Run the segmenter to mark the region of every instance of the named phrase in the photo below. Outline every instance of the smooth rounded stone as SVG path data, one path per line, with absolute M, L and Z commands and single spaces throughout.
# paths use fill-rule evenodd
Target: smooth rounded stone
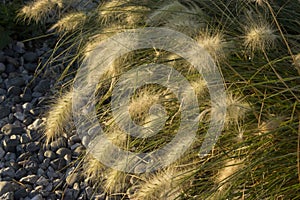
M 73 155 L 75 156 L 79 156 L 83 154 L 84 154 L 86 149 L 81 145 L 79 146 L 73 151 Z
M 50 192 L 53 190 L 53 184 L 50 182 L 47 186 L 46 184 L 45 191 Z
M 63 147 L 61 148 L 59 148 L 56 152 L 57 155 L 62 158 L 66 155 L 71 155 L 71 153 L 72 153 L 70 149 Z
M 22 107 L 24 111 L 28 111 L 29 112 L 32 108 L 33 107 L 31 103 L 27 102 L 23 104 Z
M 13 113 L 10 113 L 8 117 L 8 121 L 10 124 L 14 123 L 15 119 L 13 115 Z
M 22 153 L 22 154 L 18 156 L 17 161 L 18 162 L 24 161 L 29 159 L 31 155 L 29 152 L 24 152 L 26 153 Z
M 24 102 L 30 102 L 32 99 L 32 95 L 30 94 L 20 94 L 20 99 Z
M 0 196 L 0 199 L 3 200 L 14 200 L 14 193 L 12 192 L 8 192 Z
M 80 176 L 78 172 L 73 172 L 75 173 L 71 173 L 66 177 L 66 181 L 67 185 L 71 186 L 76 182 L 80 181 Z
M 10 135 L 14 134 L 15 135 L 19 135 L 25 132 L 23 128 L 12 124 L 7 124 L 3 126 L 1 130 L 5 135 Z
M 14 112 L 14 117 L 19 120 L 22 121 L 25 119 L 25 115 L 24 114 L 20 112 L 16 112 L 15 114 Z
M 0 95 L 6 95 L 7 93 L 7 91 L 5 89 L 1 88 L 0 89 Z
M 37 163 L 38 162 L 32 161 L 28 161 L 25 165 L 24 167 L 27 171 L 32 173 L 35 174 L 36 174 L 39 167 Z
M 17 139 L 7 139 L 9 140 L 4 140 L 3 143 L 4 150 L 10 152 L 16 152 L 16 146 L 21 142 Z
M 50 89 L 50 81 L 48 80 L 42 80 L 34 87 L 33 91 L 35 92 L 44 93 Z
M 40 142 L 31 142 L 27 144 L 26 145 L 26 150 L 32 153 L 39 150 L 40 148 Z
M 36 182 L 37 185 L 46 186 L 49 184 L 49 180 L 43 176 L 41 176 L 41 178 L 40 176 Z
M 78 147 L 82 145 L 80 143 L 76 143 L 74 144 L 69 148 L 72 150 L 72 151 Z
M 33 123 L 33 121 L 32 117 L 27 117 L 23 120 L 23 124 L 26 126 L 28 126 Z
M 41 128 L 44 124 L 42 119 L 36 119 L 28 128 L 28 129 L 32 130 L 36 130 L 35 131 Z
M 63 183 L 64 182 L 60 179 L 54 179 L 52 183 L 53 183 L 53 187 L 55 188 L 59 188 Z
M 8 116 L 10 113 L 10 108 L 9 107 L 0 105 L 0 119 L 1 119 Z
M 57 170 L 59 170 L 66 166 L 66 161 L 62 158 L 58 158 L 54 160 L 53 159 L 50 163 L 50 166 Z
M 32 200 L 44 200 L 43 196 L 41 194 L 37 194 L 32 198 L 30 199 Z
M 13 48 L 16 52 L 21 54 L 25 53 L 25 46 L 23 42 L 19 42 L 19 40 L 14 46 Z
M 94 189 L 89 186 L 88 186 L 84 189 L 87 196 L 87 199 L 91 199 L 93 195 L 94 191 L 92 190 Z
M 2 63 L 0 61 L 0 73 L 5 72 L 6 68 L 6 66 Z
M 6 71 L 4 71 L 8 74 L 16 71 L 16 68 L 13 64 L 9 63 L 6 65 Z M 3 78 L 3 73 L 2 76 Z
M 70 147 L 75 144 L 77 143 L 81 143 L 81 140 L 77 134 L 76 133 L 70 137 L 68 142 L 68 146 L 70 146 Z
M 26 52 L 23 56 L 24 60 L 27 62 L 33 62 L 37 61 L 38 57 L 38 55 L 34 52 Z
M 39 167 L 44 170 L 47 170 L 48 166 L 49 168 L 50 162 L 51 160 L 48 158 L 47 158 L 43 161 L 44 162 L 40 164 Z
M 66 160 L 67 165 L 70 164 L 71 160 L 72 162 L 72 155 L 70 154 L 68 154 L 64 156 L 65 162 Z
M 9 192 L 11 192 L 17 190 L 19 188 L 18 185 L 17 185 L 14 183 L 10 181 L 0 181 L 0 196 L 1 196 L 6 193 Z
M 18 180 L 25 176 L 27 173 L 27 171 L 23 168 L 21 168 L 17 170 L 15 174 L 15 178 Z
M 37 171 L 37 175 L 40 176 L 45 175 L 45 171 L 43 169 L 39 168 Z
M 15 65 L 13 66 L 18 67 L 19 65 L 19 63 L 17 59 L 9 56 L 6 56 L 6 61 L 10 64 Z
M 50 150 L 46 150 L 44 153 L 44 157 L 49 158 L 52 160 L 56 158 L 57 157 L 55 153 L 54 152 Z
M 14 178 L 15 176 L 15 170 L 11 167 L 8 167 L 0 169 L 0 175 L 3 177 L 9 177 Z
M 0 146 L 0 159 L 4 157 L 5 153 L 4 149 Z
M 12 86 L 8 88 L 7 93 L 8 96 L 17 96 L 21 94 L 22 92 L 21 88 L 17 86 Z
M 20 140 L 21 144 L 25 144 L 29 142 L 30 142 L 30 140 L 29 136 L 25 133 L 24 132 L 21 136 Z
M 15 199 L 19 199 L 24 198 L 28 195 L 28 193 L 25 188 L 20 188 L 19 190 L 15 191 L 14 196 Z
M 62 137 L 60 137 L 56 140 L 51 142 L 50 145 L 51 150 L 55 152 L 56 151 L 60 148 L 65 147 L 67 146 L 67 142 L 66 138 Z
M 85 146 L 89 146 L 88 145 L 90 142 L 90 137 L 88 135 L 84 135 L 86 136 L 83 136 L 82 140 L 82 144 Z
M 17 76 L 19 77 L 10 78 L 5 81 L 6 85 L 6 88 L 10 88 L 12 86 L 16 86 L 20 87 L 25 85 L 25 79 L 24 81 L 23 77 L 21 77 Z
M 4 102 L 6 98 L 6 96 L 4 95 L 0 95 L 0 104 Z M 1 114 L 2 114 L 2 113 L 1 112 Z M 2 118 L 3 118 L 3 117 L 2 116 Z M 1 118 L 0 117 L 0 119 L 1 119 Z
M 29 72 L 35 72 L 35 71 L 37 68 L 37 64 L 31 63 L 26 63 L 25 65 L 24 63 L 24 68 Z
M 33 98 L 39 98 L 43 96 L 43 94 L 39 92 L 33 92 L 32 95 Z
M 68 188 L 67 189 L 65 193 L 64 192 L 64 196 L 63 200 L 77 199 L 78 195 L 79 195 L 79 191 L 74 189 Z
M 27 175 L 27 176 L 20 179 L 20 182 L 23 183 L 27 183 L 32 184 L 36 183 L 37 179 L 38 181 L 38 176 L 34 174 L 30 175 Z

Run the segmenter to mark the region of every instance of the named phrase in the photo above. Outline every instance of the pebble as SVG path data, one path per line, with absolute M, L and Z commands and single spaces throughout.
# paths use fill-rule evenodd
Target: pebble
M 31 197 L 31 200 L 43 200 L 44 199 L 42 195 L 40 194 L 35 195 L 32 199 Z
M 2 63 L 0 63 L 0 73 L 1 73 L 5 72 L 6 68 L 6 66 Z
M 0 196 L 1 196 L 6 193 L 9 192 L 16 191 L 14 190 L 18 189 L 17 185 L 12 182 L 8 181 L 0 181 Z
M 67 148 L 63 147 L 61 148 L 59 148 L 56 152 L 57 155 L 62 158 L 66 155 L 71 155 L 71 150 Z
M 15 170 L 11 167 L 8 167 L 0 169 L 0 175 L 3 177 L 8 177 L 6 176 L 13 178 L 15 177 Z
M 23 183 L 28 183 L 32 184 L 36 183 L 37 179 L 38 181 L 38 176 L 33 174 L 31 175 L 29 175 L 20 179 L 20 182 Z
M 14 200 L 14 193 L 12 192 L 8 192 L 0 196 L 0 199 L 3 200 Z
M 7 95 L 10 96 L 17 96 L 21 94 L 22 92 L 21 88 L 17 86 L 10 86 L 7 91 Z
M 0 105 L 0 119 L 1 119 L 8 116 L 10 113 L 10 108 L 9 107 Z
M 5 153 L 5 152 L 1 146 L 0 147 L 0 159 L 4 157 Z
M 70 186 L 72 186 L 75 182 L 79 181 L 79 174 L 76 172 L 71 172 L 66 178 L 66 183 Z
M 52 160 L 56 158 L 56 154 L 52 151 L 48 150 L 44 152 L 44 157 L 49 158 Z
M 50 81 L 48 80 L 41 80 L 38 84 L 38 85 L 34 87 L 33 91 L 36 92 L 40 93 L 44 93 L 50 89 Z
M 7 124 L 3 126 L 1 130 L 5 135 L 10 135 L 15 134 L 19 135 L 23 133 L 24 133 L 24 129 L 21 127 L 16 126 L 16 125 L 11 124 Z
M 29 63 L 37 61 L 38 56 L 37 55 L 35 52 L 27 52 L 23 55 L 24 61 L 31 62 Z

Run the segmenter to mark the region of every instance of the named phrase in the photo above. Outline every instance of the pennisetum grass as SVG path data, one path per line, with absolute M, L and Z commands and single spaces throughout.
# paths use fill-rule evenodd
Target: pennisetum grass
M 109 169 L 87 153 L 82 165 L 86 180 L 111 196 L 120 195 L 124 198 L 135 199 L 286 199 L 300 199 L 298 147 L 299 106 L 300 52 L 299 38 L 300 14 L 296 11 L 300 9 L 300 3 L 296 1 L 242 0 L 235 1 L 227 0 L 156 1 L 152 0 L 148 1 L 122 0 L 104 1 L 91 8 L 85 7 L 62 7 L 70 3 L 63 1 L 50 1 L 38 0 L 27 5 L 20 11 L 19 16 L 31 21 L 45 22 L 47 18 L 55 19 L 51 30 L 60 35 L 56 49 L 64 49 L 58 56 L 52 55 L 48 65 L 61 61 L 61 56 L 70 62 L 62 75 L 64 77 L 72 66 L 78 63 L 94 49 L 98 43 L 125 29 L 149 26 L 158 26 L 172 29 L 185 33 L 194 39 L 210 54 L 217 64 L 224 78 L 224 84 L 227 91 L 227 116 L 225 120 L 225 127 L 211 154 L 193 163 L 208 127 L 210 112 L 218 112 L 211 109 L 207 83 L 195 69 L 179 56 L 156 48 L 135 51 L 116 60 L 99 82 L 96 93 L 100 99 L 96 107 L 99 120 L 103 125 L 108 138 L 115 144 L 127 150 L 138 152 L 150 152 L 163 146 L 173 138 L 180 124 L 180 104 L 174 94 L 165 88 L 160 88 L 153 85 L 138 89 L 131 99 L 129 109 L 134 122 L 150 129 L 161 116 L 151 114 L 151 107 L 156 104 L 162 105 L 168 117 L 165 121 L 165 126 L 158 134 L 148 139 L 129 136 L 117 126 L 116 120 L 112 118 L 110 104 L 106 102 L 110 99 L 112 90 L 119 78 L 124 72 L 140 65 L 154 62 L 166 64 L 173 67 L 184 75 L 191 84 L 199 101 L 200 117 L 197 138 L 185 156 L 175 163 L 166 168 L 152 173 L 135 175 Z M 57 98 L 49 110 L 45 128 L 46 142 L 50 142 L 64 132 L 64 127 L 71 123 L 72 114 L 72 92 L 70 91 Z

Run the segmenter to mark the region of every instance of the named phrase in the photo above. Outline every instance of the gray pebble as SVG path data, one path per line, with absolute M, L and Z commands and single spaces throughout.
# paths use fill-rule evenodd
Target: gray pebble
M 25 169 L 21 168 L 17 170 L 15 174 L 15 178 L 18 180 L 25 176 L 27 173 L 27 171 Z
M 36 182 L 37 185 L 43 186 L 47 186 L 49 184 L 49 180 L 47 179 L 43 176 L 42 176 L 39 178 L 38 179 Z
M 1 196 L 6 193 L 9 192 L 14 191 L 18 189 L 17 185 L 12 182 L 8 181 L 0 181 L 0 196 Z
M 20 179 L 20 182 L 24 183 L 28 183 L 33 184 L 38 180 L 38 176 L 33 174 L 31 175 L 29 175 Z
M 0 159 L 4 157 L 5 153 L 6 153 L 0 145 Z
M 9 140 L 4 140 L 3 143 L 4 150 L 10 152 L 15 152 L 16 150 L 16 146 L 21 142 L 17 139 L 7 139 Z
M 14 178 L 15 176 L 15 170 L 11 167 L 8 167 L 0 169 L 0 175 L 3 177 L 9 177 Z
M 25 65 L 24 63 L 24 67 L 27 71 L 28 69 L 28 72 L 35 72 L 36 68 L 37 68 L 37 64 L 30 63 L 26 63 Z
M 71 155 L 71 150 L 67 148 L 63 147 L 61 148 L 59 148 L 56 152 L 57 155 L 62 158 L 66 155 Z
M 44 157 L 49 158 L 52 160 L 56 158 L 56 154 L 53 152 L 49 150 L 48 150 L 44 152 Z
M 26 52 L 23 56 L 24 60 L 28 62 L 33 62 L 37 61 L 38 55 L 34 52 Z
M 66 183 L 70 186 L 72 186 L 75 182 L 79 181 L 80 178 L 79 173 L 75 172 L 71 172 L 66 178 Z
M 32 104 L 27 102 L 23 104 L 22 107 L 24 111 L 30 111 L 32 108 Z
M 33 91 L 35 92 L 44 93 L 50 89 L 50 81 L 48 80 L 41 80 L 38 84 L 38 85 L 34 87 Z
M 22 92 L 21 88 L 18 86 L 10 86 L 7 91 L 7 95 L 10 96 L 17 96 L 21 94 Z
M 12 124 L 6 124 L 6 125 L 2 127 L 1 131 L 6 135 L 13 135 L 11 134 L 19 135 L 25 132 L 23 128 Z
M 32 143 L 28 143 L 26 146 L 26 150 L 29 152 L 31 152 L 31 153 L 36 151 L 40 149 L 40 143 L 38 142 L 30 142 Z
M 0 73 L 5 72 L 6 68 L 6 66 L 2 63 L 0 63 Z
M 14 198 L 17 199 L 25 198 L 28 194 L 28 193 L 25 188 L 21 188 L 14 193 Z
M 9 107 L 0 105 L 0 119 L 1 119 L 8 116 L 10 113 L 10 108 Z
M 59 137 L 58 139 L 52 142 L 51 142 L 50 146 L 52 151 L 57 151 L 59 148 L 66 147 L 67 143 L 66 138 L 62 137 Z
M 9 88 L 12 86 L 16 86 L 20 87 L 25 85 L 25 81 L 24 81 L 23 77 L 13 77 L 15 78 L 7 79 L 6 83 L 6 87 Z
M 20 112 L 16 112 L 15 114 L 14 112 L 14 117 L 19 120 L 22 121 L 25 119 L 25 115 L 24 114 Z
M 14 200 L 14 193 L 12 192 L 8 192 L 0 196 L 0 199 L 3 200 Z
M 31 197 L 31 200 L 43 200 L 44 199 L 41 194 L 39 194 L 35 195 L 32 199 Z

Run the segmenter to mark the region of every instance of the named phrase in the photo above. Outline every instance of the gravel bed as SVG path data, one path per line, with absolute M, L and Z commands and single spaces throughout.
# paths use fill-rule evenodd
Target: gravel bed
M 65 199 L 69 200 L 76 199 L 105 199 L 104 195 L 96 197 L 93 196 L 93 190 L 92 186 L 85 182 L 80 174 L 79 161 L 78 157 L 84 153 L 84 149 L 79 138 L 75 135 L 70 137 L 62 137 L 48 145 L 45 145 L 43 135 L 43 126 L 46 119 L 42 116 L 49 105 L 48 101 L 53 94 L 55 89 L 57 77 L 61 66 L 57 65 L 43 70 L 38 76 L 36 72 L 39 63 L 45 63 L 51 49 L 46 42 L 35 46 L 29 42 L 25 43 L 14 41 L 6 48 L 0 51 L 0 138 L 0 200 L 6 200 L 21 199 L 19 200 Z

